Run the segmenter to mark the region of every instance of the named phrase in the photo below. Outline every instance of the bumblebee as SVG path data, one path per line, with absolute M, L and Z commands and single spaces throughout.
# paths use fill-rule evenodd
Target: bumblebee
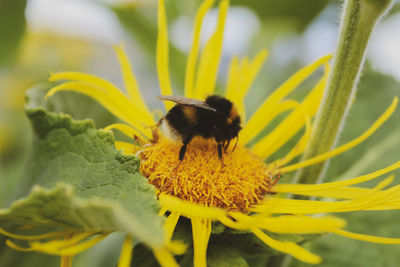
M 194 136 L 200 136 L 207 139 L 214 138 L 217 144 L 218 157 L 222 159 L 222 152 L 227 149 L 232 139 L 236 138 L 236 143 L 233 149 L 234 150 L 238 141 L 238 134 L 241 129 L 240 125 L 241 121 L 240 117 L 236 108 L 232 102 L 225 98 L 217 95 L 208 96 L 204 101 L 177 96 L 164 95 L 159 97 L 160 100 L 167 101 L 172 101 L 177 104 L 160 120 L 158 124 L 161 128 L 164 134 L 170 139 L 177 141 L 181 141 L 183 144 L 179 153 L 179 157 L 180 163 L 184 158 L 187 146 Z

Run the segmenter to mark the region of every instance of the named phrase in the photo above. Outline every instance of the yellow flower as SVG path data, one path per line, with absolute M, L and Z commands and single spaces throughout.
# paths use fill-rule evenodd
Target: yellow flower
M 390 176 L 372 189 L 353 187 L 360 183 L 374 179 L 400 167 L 400 162 L 366 175 L 342 181 L 311 185 L 301 184 L 278 184 L 278 179 L 281 175 L 327 160 L 359 144 L 376 131 L 393 113 L 397 104 L 397 98 L 369 129 L 352 141 L 328 152 L 302 162 L 288 164 L 305 150 L 312 128 L 312 120 L 321 101 L 329 69 L 330 55 L 322 57 L 296 73 L 270 95 L 250 118 L 246 120 L 244 98 L 267 55 L 267 51 L 262 51 L 251 60 L 234 57 L 229 68 L 225 97 L 235 103 L 244 122 L 244 127 L 240 134 L 238 147 L 234 152 L 229 148 L 223 157 L 223 163 L 218 159 L 214 141 L 196 137 L 190 144 L 184 160 L 177 169 L 179 145 L 161 136 L 156 143 L 151 143 L 153 126 L 157 123 L 142 97 L 135 77 L 122 47 L 118 46 L 116 50 L 120 63 L 127 96 L 113 84 L 101 78 L 84 73 L 66 72 L 51 74 L 50 81 L 69 80 L 49 90 L 47 98 L 61 90 L 72 90 L 91 96 L 124 122 L 111 125 L 104 130 L 117 129 L 129 137 L 135 137 L 135 143 L 116 141 L 115 146 L 126 153 L 138 154 L 142 160 L 141 171 L 158 190 L 161 214 L 169 214 L 164 225 L 167 242 L 171 240 L 176 224 L 181 216 L 189 218 L 192 224 L 194 255 L 194 266 L 199 267 L 206 266 L 206 253 L 211 231 L 211 222 L 218 221 L 230 228 L 249 231 L 273 249 L 289 254 L 302 261 L 315 264 L 320 262 L 321 258 L 293 242 L 274 240 L 265 231 L 288 234 L 332 233 L 355 239 L 386 244 L 400 244 L 400 239 L 377 237 L 343 231 L 346 223 L 342 218 L 324 215 L 313 218 L 314 214 L 368 210 L 400 209 L 400 185 L 385 189 L 394 179 Z M 219 16 L 216 29 L 200 54 L 200 33 L 203 19 L 208 10 L 213 6 L 215 0 L 206 0 L 201 4 L 195 19 L 192 48 L 187 59 L 184 93 L 186 97 L 202 99 L 214 92 L 222 46 L 225 19 L 229 4 L 228 0 L 222 0 L 219 5 Z M 168 36 L 164 0 L 159 0 L 158 11 L 157 67 L 161 94 L 166 95 L 173 94 L 168 67 Z M 302 102 L 286 99 L 288 95 L 320 66 L 324 66 L 324 75 Z M 292 150 L 284 158 L 271 162 L 267 159 L 303 129 L 304 133 Z M 336 201 L 305 200 L 284 198 L 283 193 L 340 199 Z M 275 128 L 266 135 L 259 138 L 263 130 L 280 114 L 291 111 Z M 167 263 L 161 259 L 169 252 L 163 251 L 153 251 L 160 264 L 167 266 L 178 266 L 171 257 Z M 122 252 L 122 257 L 129 257 L 130 248 Z M 164 102 L 167 111 L 174 105 L 170 102 Z

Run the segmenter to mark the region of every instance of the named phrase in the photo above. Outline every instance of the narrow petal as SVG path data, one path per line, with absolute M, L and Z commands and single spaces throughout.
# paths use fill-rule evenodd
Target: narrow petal
M 133 155 L 140 150 L 141 150 L 141 147 L 133 144 L 121 141 L 115 141 L 115 145 L 116 149 L 121 150 L 125 153 L 128 154 L 133 154 Z
M 344 152 L 354 147 L 359 144 L 365 140 L 370 136 L 387 120 L 388 120 L 395 110 L 397 106 L 398 100 L 396 96 L 392 103 L 389 107 L 375 122 L 370 128 L 361 135 L 355 139 L 341 146 L 326 153 L 317 156 L 302 162 L 296 164 L 290 165 L 281 169 L 281 172 L 284 173 L 288 172 L 309 166 L 326 160 Z
M 116 129 L 123 133 L 125 135 L 130 138 L 139 139 L 140 142 L 144 143 L 146 142 L 142 137 L 142 133 L 141 133 L 135 129 L 125 124 L 117 123 L 116 123 L 108 126 L 103 129 L 105 131 L 111 131 L 112 129 Z
M 300 105 L 297 101 L 291 100 L 287 100 L 280 102 L 278 106 L 276 104 L 275 108 L 270 111 L 271 112 L 267 114 L 262 118 L 260 118 L 259 117 L 260 121 L 253 120 L 252 122 L 252 126 L 248 127 L 249 124 L 246 124 L 242 131 L 240 133 L 240 140 L 245 144 L 247 144 L 259 133 L 274 119 L 279 115 L 289 110 L 298 108 Z
M 179 266 L 172 254 L 165 248 L 155 248 L 157 249 L 153 249 L 153 253 L 159 264 L 163 267 L 179 267 Z
M 178 221 L 180 216 L 180 213 L 176 212 L 172 212 L 167 218 L 164 224 L 164 231 L 166 235 L 166 240 L 171 240 L 172 236 Z
M 245 121 L 245 116 L 244 99 L 254 80 L 266 58 L 268 54 L 267 50 L 263 50 L 257 54 L 251 63 L 248 62 L 247 58 L 244 58 L 239 69 L 238 64 L 237 56 L 233 58 L 229 72 L 227 86 L 226 97 L 232 101 L 238 108 L 243 121 Z
M 269 199 L 258 205 L 253 207 L 252 211 L 254 212 L 271 214 L 269 213 L 288 214 L 313 214 L 331 212 L 345 212 L 367 210 L 395 210 L 400 209 L 399 195 L 400 193 L 400 186 L 393 187 L 386 190 L 380 191 L 381 184 L 373 189 L 371 189 L 363 195 L 358 198 L 342 201 L 315 201 L 309 200 L 287 199 Z
M 218 218 L 219 221 L 226 226 L 233 229 L 242 230 L 247 230 L 249 229 L 249 225 L 248 224 L 237 221 L 235 221 L 230 217 L 232 216 L 228 217 L 227 215 L 219 215 Z
M 345 231 L 340 229 L 337 229 L 331 232 L 348 238 L 360 240 L 370 242 L 384 244 L 400 244 L 400 238 L 392 238 L 380 237 L 368 235 L 353 233 Z
M 140 121 L 142 121 L 148 125 L 152 125 L 156 123 L 151 113 L 139 106 L 134 101 L 130 101 L 119 89 L 110 82 L 97 76 L 84 73 L 76 72 L 61 72 L 52 74 L 49 79 L 50 82 L 65 80 L 80 81 L 93 86 L 91 87 L 96 88 L 115 100 L 116 101 L 127 103 L 131 110 L 135 113 L 140 114 Z M 55 92 L 50 92 L 53 90 L 50 90 L 45 97 L 51 96 Z M 136 116 L 133 118 L 137 119 Z
M 280 148 L 294 136 L 297 132 L 301 130 L 306 123 L 308 118 L 313 117 L 317 111 L 321 100 L 323 96 L 323 91 L 325 87 L 325 79 L 322 79 L 315 87 L 312 91 L 294 111 L 290 114 L 270 133 L 255 144 L 252 149 L 253 152 L 262 158 L 267 158 L 275 152 Z
M 194 252 L 194 267 L 207 267 L 206 259 L 207 249 L 210 236 L 211 232 L 211 221 L 206 219 L 193 218 L 191 219 L 192 225 L 193 242 Z
M 145 127 L 147 119 L 146 121 L 140 112 L 136 112 L 139 110 L 134 110 L 127 99 L 125 98 L 112 97 L 106 93 L 105 93 L 99 88 L 93 85 L 83 82 L 67 82 L 60 85 L 54 87 L 47 93 L 46 97 L 49 97 L 59 91 L 63 91 L 68 90 L 78 92 L 89 96 L 95 99 L 114 115 L 128 123 L 134 127 L 147 137 L 150 138 L 149 129 Z
M 229 0 L 221 0 L 219 7 L 219 15 L 216 29 L 214 33 L 205 46 L 201 55 L 197 74 L 196 78 L 196 82 L 194 92 L 194 98 L 203 99 L 207 96 L 213 94 L 215 86 L 222 49 L 222 45 L 223 39 L 225 22 L 229 4 Z
M 321 197 L 343 199 L 353 199 L 361 197 L 371 192 L 371 189 L 367 188 L 351 187 L 340 187 L 324 189 L 319 189 L 315 190 L 315 189 L 309 187 L 309 185 L 303 184 L 299 184 L 296 191 L 289 183 L 289 188 L 288 188 L 286 184 L 282 184 L 274 187 L 274 191 L 278 193 L 288 193 L 287 189 L 291 189 L 290 193 L 298 195 L 309 196 Z M 394 177 L 395 176 L 391 176 L 384 180 L 385 186 L 389 184 L 393 181 Z
M 62 256 L 61 258 L 61 262 L 60 266 L 63 267 L 72 267 L 72 264 L 73 256 Z
M 225 211 L 221 209 L 203 206 L 191 203 L 187 201 L 184 201 L 176 197 L 174 197 L 164 194 L 160 194 L 159 199 L 161 206 L 166 209 L 173 212 L 179 212 L 183 216 L 189 218 L 193 218 L 197 217 L 206 218 L 210 220 L 217 220 L 218 216 L 224 215 Z
M 237 56 L 233 56 L 231 62 L 229 66 L 226 84 L 227 84 L 226 88 L 226 92 L 225 96 L 236 104 L 236 103 L 237 102 L 233 101 L 234 95 L 238 90 L 239 84 L 238 85 L 239 76 L 241 68 L 241 64 L 239 64 L 239 59 Z
M 254 228 L 250 230 L 261 240 L 266 244 L 272 248 L 281 252 L 292 255 L 292 256 L 301 261 L 312 264 L 317 264 L 321 262 L 321 258 L 318 256 L 308 251 L 295 243 L 286 241 L 284 242 L 272 239 L 258 228 Z
M 255 215 L 251 216 L 236 212 L 237 213 L 231 213 L 232 217 L 239 223 L 248 226 L 248 228 L 255 227 L 277 233 L 290 233 L 295 234 L 318 233 L 329 232 L 335 229 L 342 228 L 346 226 L 346 221 L 342 219 L 334 217 L 324 217 L 316 218 L 304 216 L 300 216 L 286 215 L 274 217 L 264 216 L 263 215 L 259 216 Z
M 11 248 L 18 251 L 25 252 L 29 252 L 34 251 L 34 249 L 30 247 L 27 248 L 23 247 L 20 246 L 14 243 L 10 240 L 6 240 L 6 245 Z
M 387 167 L 377 171 L 364 175 L 350 179 L 345 180 L 341 181 L 318 184 L 307 185 L 305 184 L 279 184 L 274 187 L 275 192 L 287 192 L 294 193 L 300 191 L 304 192 L 307 191 L 315 191 L 324 190 L 341 187 L 353 185 L 365 182 L 376 178 L 389 172 L 400 168 L 400 161 L 399 161 Z
M 75 255 L 80 253 L 90 248 L 98 243 L 104 239 L 107 235 L 108 234 L 103 234 L 105 235 L 99 235 L 89 240 L 73 245 L 66 247 L 59 248 L 57 247 L 53 247 L 48 241 L 47 243 L 33 242 L 30 244 L 32 248 L 36 251 L 54 255 Z
M 202 24 L 205 15 L 212 6 L 216 0 L 205 0 L 200 6 L 197 12 L 195 20 L 192 43 L 192 47 L 188 56 L 186 68 L 185 83 L 185 87 L 184 92 L 185 96 L 189 98 L 193 98 L 194 92 L 193 94 L 194 78 L 195 72 L 199 50 L 200 42 L 200 36 Z
M 168 35 L 166 14 L 165 9 L 164 0 L 158 0 L 158 29 L 157 44 L 156 59 L 157 69 L 160 87 L 161 93 L 163 95 L 173 95 L 170 79 L 169 68 L 169 63 L 168 59 L 169 55 L 168 46 Z M 173 102 L 168 101 L 164 101 L 164 104 L 167 110 L 168 110 L 174 106 Z
M 311 120 L 307 114 L 305 114 L 305 118 L 306 124 L 305 122 L 306 128 L 305 132 L 303 135 L 297 143 L 290 152 L 286 154 L 283 158 L 270 163 L 271 166 L 278 166 L 278 169 L 279 168 L 289 162 L 296 157 L 303 153 L 311 136 L 311 132 L 312 128 L 311 124 Z
M 253 138 L 267 125 L 263 123 L 261 129 L 259 129 L 259 123 L 262 123 L 264 118 L 268 116 L 288 94 L 292 92 L 301 83 L 307 78 L 317 69 L 324 64 L 327 66 L 327 62 L 331 59 L 332 55 L 328 55 L 321 58 L 307 66 L 297 72 L 272 93 L 260 106 L 256 111 L 251 117 L 248 122 L 245 129 L 247 129 L 249 136 L 245 135 L 245 143 L 249 142 Z M 249 134 L 253 132 L 253 135 Z M 327 70 L 324 72 L 327 73 Z
M 123 45 L 113 46 L 118 58 L 121 68 L 122 74 L 125 87 L 132 102 L 136 104 L 138 108 L 145 111 L 150 114 L 147 106 L 142 96 L 138 86 L 137 81 L 130 63 L 124 49 Z
M 7 231 L 0 227 L 0 234 L 9 237 L 16 239 L 25 240 L 33 240 L 48 239 L 53 238 L 62 237 L 68 234 L 70 232 L 67 230 L 65 230 L 38 235 L 24 235 L 14 234 Z
M 118 267 L 129 267 L 131 262 L 133 250 L 134 242 L 133 244 L 133 239 L 131 236 L 127 235 L 123 243 L 118 264 Z

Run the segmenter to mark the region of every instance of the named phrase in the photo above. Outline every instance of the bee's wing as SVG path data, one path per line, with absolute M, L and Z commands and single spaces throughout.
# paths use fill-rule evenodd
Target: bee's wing
M 180 96 L 168 95 L 160 95 L 157 97 L 161 100 L 171 101 L 176 103 L 179 104 L 193 106 L 209 110 L 216 112 L 216 110 L 212 107 L 207 104 L 203 101 L 197 99 L 193 99 Z

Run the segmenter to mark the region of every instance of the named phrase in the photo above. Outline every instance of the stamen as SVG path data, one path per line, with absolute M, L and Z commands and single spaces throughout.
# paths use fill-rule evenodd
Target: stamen
M 280 174 L 277 169 L 268 170 L 266 164 L 244 147 L 239 146 L 233 151 L 228 149 L 223 155 L 223 163 L 218 157 L 217 147 L 214 140 L 196 137 L 189 143 L 183 161 L 179 162 L 178 156 L 182 144 L 174 143 L 165 138 L 161 137 L 158 143 L 147 147 L 140 153 L 142 173 L 148 178 L 150 183 L 154 185 L 163 193 L 173 195 L 181 199 L 209 207 L 216 207 L 247 212 L 250 206 L 261 201 L 271 188 L 275 177 Z M 179 168 L 174 168 L 179 164 Z

